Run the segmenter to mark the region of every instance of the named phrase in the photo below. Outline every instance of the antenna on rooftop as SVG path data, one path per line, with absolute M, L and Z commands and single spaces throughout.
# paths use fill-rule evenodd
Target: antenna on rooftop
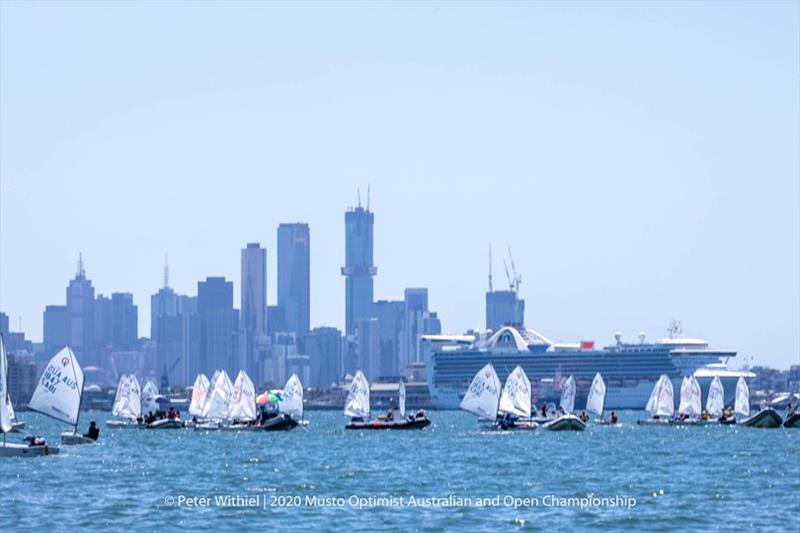
M 493 292 L 492 268 L 492 251 L 491 242 L 489 245 L 489 273 L 488 277 L 489 285 L 489 292 Z
M 358 206 L 360 209 L 361 205 L 360 188 L 357 188 Z
M 77 270 L 77 277 L 82 277 L 85 275 L 84 264 L 82 257 L 82 252 L 79 252 L 79 256 Z
M 370 208 L 370 184 L 368 184 L 367 196 L 367 200 L 366 209 L 368 212 Z

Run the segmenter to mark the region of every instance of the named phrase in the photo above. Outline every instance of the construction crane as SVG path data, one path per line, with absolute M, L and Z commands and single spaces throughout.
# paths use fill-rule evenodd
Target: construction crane
M 178 357 L 168 369 L 165 361 L 164 365 L 164 369 L 163 373 L 161 377 L 161 390 L 163 394 L 168 394 L 169 390 L 169 381 L 168 374 L 172 372 L 180 361 L 181 357 Z
M 511 274 L 509 274 L 508 267 L 504 259 L 504 266 L 506 270 L 506 274 L 509 284 L 509 289 L 517 294 L 519 292 L 519 288 L 522 281 L 521 275 L 517 272 L 514 261 L 510 246 L 508 248 L 509 259 L 511 267 Z

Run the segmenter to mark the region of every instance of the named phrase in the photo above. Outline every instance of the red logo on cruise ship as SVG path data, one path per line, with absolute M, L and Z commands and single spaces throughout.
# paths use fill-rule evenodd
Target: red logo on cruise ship
M 62 366 L 67 366 L 69 363 L 69 358 L 67 357 L 63 357 L 61 361 L 62 362 Z

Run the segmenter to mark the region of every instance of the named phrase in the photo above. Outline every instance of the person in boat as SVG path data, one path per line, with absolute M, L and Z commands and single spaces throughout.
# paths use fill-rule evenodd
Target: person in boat
M 545 403 L 543 403 L 541 407 L 541 413 L 542 417 L 546 418 L 547 416 L 547 404 Z
M 92 440 L 97 441 L 99 437 L 99 429 L 95 421 L 91 421 L 87 432 L 83 436 Z
M 580 417 L 579 415 L 580 420 L 584 422 L 584 423 L 588 422 L 589 418 L 588 414 L 584 411 L 582 411 Z
M 425 413 L 423 409 L 419 409 L 414 418 L 421 419 L 425 418 Z
M 36 446 L 42 446 L 47 444 L 46 440 L 40 436 L 26 435 L 23 440 L 27 442 L 29 447 Z
M 143 424 L 144 422 L 144 417 L 143 419 L 142 415 L 138 415 L 136 419 L 137 424 Z
M 616 424 L 618 420 L 616 413 L 613 411 L 612 410 L 610 417 L 610 423 L 612 424 Z
M 785 414 L 785 418 L 788 418 L 795 414 L 795 409 L 791 403 L 788 403 L 787 406 Z
M 702 420 L 706 421 L 709 420 L 709 415 L 708 411 L 704 409 L 701 416 Z
M 559 406 L 557 411 L 559 416 L 562 416 L 566 414 L 566 413 L 563 407 L 561 406 Z
M 157 419 L 156 418 L 152 411 L 149 411 L 146 417 L 145 418 L 145 423 L 149 424 L 155 421 Z

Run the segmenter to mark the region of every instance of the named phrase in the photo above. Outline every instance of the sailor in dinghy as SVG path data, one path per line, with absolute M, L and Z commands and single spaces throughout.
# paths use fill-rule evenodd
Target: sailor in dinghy
M 674 389 L 671 381 L 666 374 L 662 374 L 656 383 L 644 411 L 651 417 L 644 420 L 637 420 L 637 424 L 642 425 L 668 425 L 670 420 L 674 413 Z
M 231 400 L 229 404 L 227 417 L 230 422 L 229 426 L 222 426 L 222 430 L 233 431 L 250 431 L 259 429 L 255 423 L 256 417 L 255 388 L 252 381 L 244 370 L 240 370 L 233 386 Z
M 473 379 L 459 405 L 459 409 L 469 412 L 477 416 L 479 421 L 488 419 L 493 422 L 496 418 L 498 413 L 501 390 L 500 380 L 493 366 L 489 363 L 479 370 Z
M 119 380 L 116 394 L 112 410 L 113 416 L 124 418 L 123 420 L 107 420 L 106 425 L 110 428 L 117 429 L 140 428 L 144 427 L 142 415 L 141 397 L 141 393 L 138 381 L 132 373 L 131 375 L 122 375 Z
M 29 403 L 30 408 L 55 419 L 73 425 L 73 430 L 62 433 L 61 438 L 62 444 L 69 445 L 93 443 L 97 441 L 78 433 L 81 400 L 84 384 L 84 374 L 72 350 L 68 347 L 65 347 L 51 358 L 41 377 Z
M 496 421 L 493 428 L 505 431 L 510 430 L 528 430 L 535 429 L 539 425 L 531 419 L 531 387 L 530 382 L 522 367 L 518 365 L 509 375 L 501 393 Z
M 724 408 L 724 388 L 719 376 L 715 376 L 710 384 L 706 403 L 706 407 L 701 420 L 701 425 L 714 425 L 725 424 L 728 420 L 728 414 Z
M 561 415 L 554 419 L 544 424 L 543 428 L 551 431 L 570 430 L 583 431 L 586 426 L 585 422 L 573 414 L 574 405 L 574 401 L 576 393 L 576 387 L 574 378 L 571 374 L 563 386 L 560 404 Z
M 13 408 L 8 389 L 8 363 L 2 334 L 0 334 L 0 431 L 3 439 L 0 448 L 0 457 L 30 457 L 44 455 L 56 454 L 60 451 L 58 447 L 47 446 L 46 442 L 37 441 L 35 437 L 30 437 L 30 444 L 12 443 L 7 441 L 7 433 L 13 431 L 12 420 Z
M 216 371 L 211 382 L 211 387 L 208 398 L 203 407 L 202 417 L 207 421 L 204 423 L 196 425 L 196 429 L 209 430 L 217 430 L 221 429 L 222 421 L 228 417 L 229 407 L 233 392 L 233 386 L 225 370 Z
M 595 420 L 595 423 L 600 425 L 615 424 L 616 422 L 616 418 L 615 414 L 613 421 L 606 421 L 603 416 L 604 408 L 604 403 L 606 392 L 606 385 L 600 373 L 597 373 L 594 378 L 587 398 L 586 408 L 586 412 L 593 413 L 601 418 Z
M 277 403 L 277 416 L 266 419 L 262 425 L 266 431 L 290 430 L 299 426 L 306 427 L 308 422 L 303 419 L 304 411 L 303 386 L 296 374 L 292 374 L 285 385 Z
M 670 422 L 674 425 L 697 425 L 700 421 L 702 406 L 701 390 L 699 384 L 694 376 L 688 376 L 683 378 L 681 389 L 681 396 L 678 413 L 677 417 Z
M 200 423 L 205 422 L 198 420 L 198 417 L 202 417 L 203 409 L 208 398 L 210 382 L 204 373 L 200 373 L 196 378 L 192 387 L 192 392 L 190 404 L 188 410 L 188 414 L 193 417 L 184 426 L 194 428 Z

